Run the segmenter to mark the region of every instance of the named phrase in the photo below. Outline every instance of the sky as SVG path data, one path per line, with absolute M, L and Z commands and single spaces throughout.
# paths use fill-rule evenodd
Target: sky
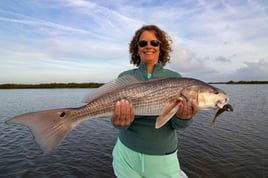
M 118 0 L 114 1 L 100 0 L 10 0 L 8 1 L 0 1 L 0 84 L 9 83 L 31 83 L 74 82 L 78 83 L 89 82 L 107 82 L 115 78 L 123 71 L 135 68 L 130 62 L 130 56 L 128 52 L 129 43 L 137 29 L 144 25 L 153 24 L 158 26 L 169 34 L 173 41 L 171 59 L 166 68 L 179 72 L 182 76 L 196 78 L 207 82 L 251 80 L 268 80 L 268 1 L 264 0 L 154 0 Z

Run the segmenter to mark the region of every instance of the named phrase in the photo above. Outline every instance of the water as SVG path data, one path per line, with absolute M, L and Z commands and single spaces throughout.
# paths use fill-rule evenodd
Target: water
M 65 107 L 75 107 L 81 105 L 81 101 L 85 95 L 92 91 L 92 89 L 24 89 L 19 90 L 0 90 L 0 177 L 83 177 L 104 178 L 114 177 L 112 166 L 112 150 L 117 138 L 118 132 L 111 124 L 109 119 L 91 120 L 82 123 L 70 133 L 56 150 L 52 153 L 48 155 L 43 155 L 37 144 L 33 140 L 31 135 L 29 129 L 18 125 L 7 125 L 3 122 L 11 117 L 22 113 L 46 109 Z M 224 113 L 218 118 L 215 129 L 210 127 L 210 122 L 215 112 L 213 111 L 200 111 L 197 115 L 192 125 L 186 129 L 178 131 L 179 147 L 178 157 L 182 168 L 190 178 L 268 178 L 268 106 L 267 102 L 268 92 L 268 85 L 215 85 L 223 89 L 230 95 L 232 104 L 235 110 L 233 113 Z

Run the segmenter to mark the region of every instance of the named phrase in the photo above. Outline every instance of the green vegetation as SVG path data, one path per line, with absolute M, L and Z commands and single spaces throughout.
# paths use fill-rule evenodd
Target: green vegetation
M 104 84 L 102 83 L 46 83 L 42 84 L 0 84 L 0 89 L 31 89 L 48 88 L 97 88 Z
M 0 89 L 33 89 L 50 88 L 97 88 L 104 84 L 102 83 L 46 83 L 42 84 L 0 84 Z M 226 82 L 209 82 L 209 84 L 268 84 L 268 81 L 239 81 L 237 82 L 233 81 L 230 81 Z
M 268 81 L 240 81 L 236 82 L 231 80 L 232 81 L 224 82 L 208 82 L 211 84 L 268 84 Z

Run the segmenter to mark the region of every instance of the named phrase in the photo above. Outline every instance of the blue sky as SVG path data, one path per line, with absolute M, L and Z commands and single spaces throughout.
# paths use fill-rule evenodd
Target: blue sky
M 33 83 L 68 82 L 107 82 L 117 77 L 120 72 L 135 67 L 129 63 L 128 45 L 136 30 L 145 24 L 153 24 L 157 25 L 167 32 L 173 38 L 173 50 L 171 62 L 166 67 L 180 72 L 183 76 L 197 78 L 208 82 L 212 81 L 247 80 L 268 80 L 268 1 L 264 0 L 168 0 L 164 1 L 156 0 L 119 0 L 115 1 L 99 0 L 30 0 L 24 1 L 18 0 L 0 1 L 0 83 Z

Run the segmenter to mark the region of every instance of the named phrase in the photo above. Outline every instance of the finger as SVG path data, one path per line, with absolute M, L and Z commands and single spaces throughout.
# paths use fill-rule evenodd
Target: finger
M 120 101 L 117 101 L 115 107 L 113 118 L 113 120 L 114 124 L 119 125 L 120 121 L 120 111 L 121 113 L 120 108 L 120 104 L 121 106 Z
M 116 103 L 115 110 L 115 114 L 117 117 L 118 119 L 120 116 L 120 109 L 121 105 L 120 101 L 117 101 Z
M 125 126 L 128 125 L 129 125 L 129 116 L 127 115 L 129 115 L 128 111 L 129 113 L 129 105 L 128 101 L 124 100 L 122 104 L 123 104 L 123 112 L 125 113 L 122 113 L 121 125 Z
M 196 101 L 195 99 L 195 101 L 193 100 L 192 102 L 188 102 L 185 100 L 183 100 L 182 103 L 182 110 L 181 117 L 184 119 L 189 119 L 193 117 L 196 113 L 198 109 L 198 107 Z
M 182 103 L 181 107 L 181 111 L 182 115 L 187 115 L 188 109 L 188 104 L 184 98 L 181 103 Z
M 130 122 L 133 122 L 135 117 L 135 113 L 134 115 L 135 111 L 134 108 L 131 102 L 130 104 Z
M 127 123 L 129 123 L 130 119 L 130 104 L 126 99 L 125 105 L 126 103 L 126 117 L 125 118 Z
M 121 102 L 120 111 L 120 118 L 121 120 L 125 120 L 126 119 L 126 115 L 127 105 L 125 100 L 123 100 L 125 99 L 121 100 L 120 104 Z
M 131 102 L 127 101 L 127 114 L 126 118 L 128 125 L 132 123 L 134 119 L 134 110 L 133 106 Z
M 199 109 L 197 100 L 193 100 L 192 102 L 192 106 L 193 114 L 195 115 L 198 111 Z

